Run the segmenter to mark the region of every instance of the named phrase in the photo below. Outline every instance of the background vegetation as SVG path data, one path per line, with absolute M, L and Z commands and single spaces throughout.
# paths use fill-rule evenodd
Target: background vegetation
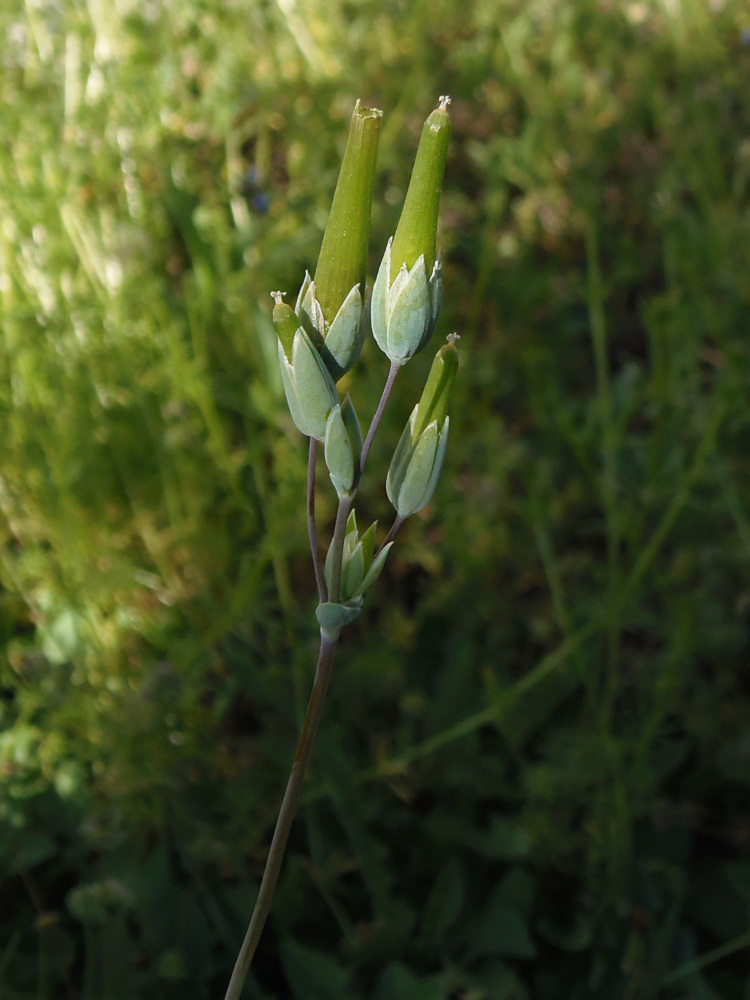
M 360 0 L 171 0 L 16 0 L 0 8 L 0 305 L 0 773 L 0 997 L 16 1000 L 220 997 L 250 912 L 311 677 L 316 641 L 304 519 L 305 447 L 286 414 L 275 362 L 269 290 L 294 287 L 315 261 L 355 97 L 385 109 L 373 234 L 372 271 L 396 221 L 421 122 L 441 92 L 453 95 L 454 135 L 442 212 L 446 294 L 438 339 L 458 329 L 463 353 L 447 467 L 435 504 L 404 528 L 380 585 L 343 644 L 306 798 L 250 994 L 264 1000 L 714 1000 L 750 999 L 750 448 L 750 14 L 744 0 Z M 406 368 L 364 484 L 370 515 L 388 519 L 389 506 L 378 484 L 435 348 Z M 372 342 L 353 376 L 372 413 L 387 367 Z

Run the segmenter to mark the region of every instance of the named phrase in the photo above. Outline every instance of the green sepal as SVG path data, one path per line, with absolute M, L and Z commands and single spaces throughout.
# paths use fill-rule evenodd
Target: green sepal
M 343 418 L 341 405 L 337 404 L 331 411 L 326 424 L 324 454 L 330 477 L 339 498 L 349 496 L 354 482 L 355 466 L 355 460 L 351 443 Z
M 286 356 L 280 338 L 277 342 L 278 356 L 282 382 L 290 413 L 295 424 L 302 434 L 309 436 L 309 429 L 306 421 L 300 409 L 294 377 L 294 372 L 291 364 Z
M 440 262 L 436 261 L 428 276 L 424 255 L 420 256 L 409 271 L 405 264 L 398 271 L 394 280 L 390 282 L 391 259 L 393 239 L 388 243 L 376 276 L 370 303 L 371 330 L 378 345 L 394 364 L 402 365 L 426 346 L 436 326 L 442 297 L 442 270 Z
M 379 576 L 392 543 L 387 544 L 373 559 L 377 522 L 373 522 L 360 538 L 358 531 L 355 514 L 352 510 L 347 521 L 347 526 L 342 552 L 341 588 L 340 593 L 341 600 L 348 606 L 352 604 L 359 606 L 365 593 Z M 325 560 L 324 574 L 329 590 L 331 585 L 332 551 L 330 547 Z
M 316 609 L 316 618 L 325 638 L 332 642 L 338 639 L 341 629 L 356 620 L 361 611 L 361 605 L 351 604 L 341 604 L 330 602 L 326 602 L 318 605 Z
M 319 354 L 306 332 L 300 327 L 295 335 L 293 348 L 292 363 L 297 400 L 301 414 L 308 427 L 308 434 L 322 441 L 325 437 L 327 420 L 332 408 L 338 404 L 338 396 L 332 379 Z
M 416 512 L 426 505 L 424 498 L 432 476 L 438 444 L 438 422 L 432 422 L 419 437 L 409 459 L 397 497 L 396 510 L 400 517 L 407 517 Z
M 362 535 L 360 540 L 361 542 L 365 568 L 370 567 L 374 551 L 376 530 L 378 521 L 374 521 L 366 531 Z
M 358 529 L 355 510 L 353 508 L 348 515 L 345 533 L 345 539 L 349 539 L 352 535 L 356 538 L 358 534 Z
M 365 574 L 365 565 L 361 542 L 358 542 L 345 562 L 343 569 L 342 580 L 342 593 L 347 599 L 351 599 L 359 594 L 362 581 Z
M 389 541 L 378 554 L 373 561 L 360 586 L 360 593 L 364 596 L 371 586 L 376 582 L 382 570 L 389 552 L 394 543 Z
M 351 369 L 360 356 L 365 336 L 365 325 L 362 321 L 363 317 L 363 286 L 353 286 L 327 330 L 321 350 L 321 354 L 334 380 L 338 381 L 345 373 Z
M 414 437 L 413 433 L 418 407 L 418 403 L 413 410 L 399 440 L 387 472 L 386 481 L 386 493 L 393 506 L 397 508 L 398 495 L 401 488 L 413 445 Z
M 432 320 L 430 298 L 424 258 L 422 254 L 409 272 L 402 268 L 390 290 L 389 299 L 393 303 L 389 318 L 387 341 L 389 358 L 398 363 L 402 364 L 415 354 L 424 341 L 426 332 Z
M 351 446 L 355 464 L 355 467 L 359 465 L 361 455 L 363 440 L 359 421 L 353 404 L 348 392 L 341 406 L 341 413 Z
M 352 509 L 348 517 L 345 532 L 345 536 L 342 551 L 342 580 L 344 573 L 344 565 L 357 543 L 358 539 L 356 516 L 355 510 Z M 332 567 L 333 547 L 329 546 L 324 566 L 324 578 L 330 591 L 332 575 Z
M 447 415 L 442 427 L 439 432 L 438 442 L 432 472 L 426 488 L 425 493 L 419 508 L 419 511 L 430 502 L 433 496 L 442 471 L 449 435 L 450 418 Z

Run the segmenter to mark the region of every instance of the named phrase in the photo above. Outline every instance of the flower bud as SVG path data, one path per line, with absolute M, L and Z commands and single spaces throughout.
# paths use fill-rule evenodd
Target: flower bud
M 394 454 L 387 474 L 386 487 L 387 495 L 400 517 L 405 518 L 423 509 L 432 499 L 442 468 L 449 431 L 449 418 L 446 413 L 448 399 L 458 367 L 458 356 L 455 344 L 457 338 L 455 334 L 448 337 L 448 343 L 438 351 L 419 402 L 414 408 Z
M 361 351 L 365 333 L 364 315 L 365 280 L 371 209 L 381 113 L 378 109 L 363 108 L 358 101 L 353 112 L 348 140 L 313 281 L 307 273 L 297 300 L 296 310 L 336 382 L 355 364 Z
M 435 328 L 442 298 L 442 271 L 436 252 L 437 225 L 440 195 L 451 128 L 447 107 L 450 102 L 449 97 L 441 97 L 439 105 L 430 115 L 424 124 L 413 171 L 402 212 L 395 235 L 388 245 L 374 284 L 371 305 L 371 325 L 377 343 L 393 363 L 402 365 L 426 345 Z
M 332 409 L 338 405 L 338 395 L 331 377 L 320 356 L 307 333 L 300 325 L 293 310 L 282 301 L 282 293 L 276 291 L 273 295 L 275 300 L 273 319 L 278 335 L 278 355 L 282 380 L 291 416 L 295 424 L 302 433 L 320 440 L 325 438 L 328 419 Z
M 348 518 L 343 548 L 341 578 L 341 602 L 347 604 L 361 604 L 365 594 L 380 575 L 392 543 L 388 543 L 378 554 L 374 555 L 377 522 L 373 522 L 360 538 L 358 532 L 355 514 L 353 510 Z M 332 570 L 332 552 L 329 550 L 325 566 L 325 576 L 330 589 Z
M 355 410 L 348 394 L 342 404 L 334 406 L 328 418 L 326 429 L 324 454 L 330 477 L 339 498 L 350 496 L 354 485 L 356 469 L 359 463 L 362 446 L 362 436 Z

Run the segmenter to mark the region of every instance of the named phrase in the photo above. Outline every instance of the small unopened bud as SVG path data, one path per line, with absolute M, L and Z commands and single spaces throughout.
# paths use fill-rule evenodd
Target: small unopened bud
M 375 555 L 375 536 L 378 522 L 374 522 L 360 537 L 355 514 L 353 510 L 348 517 L 342 555 L 341 588 L 341 603 L 361 605 L 364 596 L 380 575 L 393 542 L 389 542 Z M 331 587 L 332 569 L 332 550 L 329 550 L 325 566 L 326 581 Z
M 447 343 L 438 350 L 434 359 L 418 405 L 415 426 L 415 435 L 420 435 L 432 420 L 441 424 L 446 414 L 450 392 L 459 366 L 459 360 L 456 342 L 460 338 L 455 333 L 448 336 Z
M 448 400 L 458 367 L 458 357 L 455 345 L 456 336 L 452 334 L 447 343 L 437 353 L 419 402 L 414 408 L 394 454 L 387 474 L 386 487 L 387 495 L 400 517 L 405 518 L 423 509 L 432 499 L 442 468 L 448 437 L 450 421 L 446 413 Z
M 295 312 L 281 300 L 282 293 L 276 292 L 273 314 L 273 320 L 278 336 L 278 356 L 283 386 L 292 418 L 301 433 L 324 441 L 329 414 L 338 404 L 338 395 L 331 377 L 310 337 L 300 324 Z
M 348 393 L 342 404 L 334 406 L 328 418 L 326 427 L 324 456 L 331 480 L 339 498 L 351 495 L 362 448 L 362 436 L 355 410 Z

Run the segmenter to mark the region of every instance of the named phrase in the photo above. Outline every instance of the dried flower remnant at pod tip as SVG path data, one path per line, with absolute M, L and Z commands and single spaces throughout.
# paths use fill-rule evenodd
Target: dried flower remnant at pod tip
M 428 116 L 424 124 L 412 174 L 403 209 L 394 237 L 389 241 L 374 284 L 371 305 L 371 325 L 376 342 L 393 364 L 402 365 L 427 344 L 435 328 L 442 299 L 442 270 L 436 249 L 439 203 L 451 130 L 448 108 L 451 98 L 441 95 L 437 108 Z
M 356 362 L 362 350 L 367 325 L 365 312 L 367 252 L 376 161 L 382 112 L 378 109 L 364 107 L 357 101 L 352 115 L 348 140 L 313 280 L 307 272 L 297 297 L 295 311 L 321 355 L 334 381 L 338 381 Z

